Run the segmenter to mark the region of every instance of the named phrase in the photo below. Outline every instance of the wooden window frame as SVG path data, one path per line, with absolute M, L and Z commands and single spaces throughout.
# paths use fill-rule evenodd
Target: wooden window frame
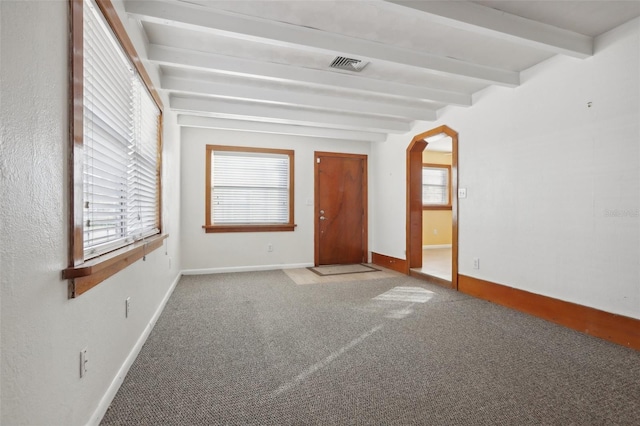
M 423 163 L 422 168 L 428 167 L 429 168 L 438 168 L 447 170 L 448 192 L 448 200 L 447 204 L 422 204 L 423 210 L 452 210 L 452 189 L 451 166 L 445 164 L 427 163 Z
M 249 232 L 281 232 L 294 231 L 296 226 L 294 219 L 294 150 L 278 149 L 244 147 L 217 145 L 206 145 L 205 191 L 205 225 L 202 226 L 206 233 Z M 289 222 L 285 224 L 250 224 L 216 225 L 212 223 L 211 214 L 211 157 L 213 151 L 245 152 L 271 154 L 276 154 L 287 155 L 289 159 Z
M 158 128 L 157 190 L 158 196 L 158 208 L 157 217 L 159 233 L 104 254 L 86 261 L 84 257 L 83 230 L 83 65 L 84 54 L 83 23 L 84 0 L 69 0 L 70 8 L 70 96 L 69 114 L 70 118 L 69 133 L 70 133 L 69 168 L 69 266 L 62 271 L 62 279 L 69 279 L 69 297 L 74 298 L 87 291 L 146 255 L 162 246 L 168 235 L 162 233 L 162 185 L 161 181 L 162 159 L 162 130 L 163 104 L 130 39 L 110 0 L 94 0 L 117 39 L 131 61 L 159 109 Z

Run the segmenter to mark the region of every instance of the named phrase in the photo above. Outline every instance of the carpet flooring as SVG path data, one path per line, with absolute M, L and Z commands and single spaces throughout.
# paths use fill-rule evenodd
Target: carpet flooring
M 530 425 L 638 425 L 640 420 L 640 353 L 608 342 L 407 276 L 298 286 L 282 271 L 269 271 L 183 277 L 102 421 L 103 425 Z

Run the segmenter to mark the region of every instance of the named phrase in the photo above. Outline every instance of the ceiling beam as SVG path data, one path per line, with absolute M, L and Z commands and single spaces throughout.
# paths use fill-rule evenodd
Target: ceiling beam
M 283 105 L 316 108 L 365 114 L 374 114 L 401 117 L 417 120 L 432 121 L 437 119 L 436 111 L 426 107 L 422 108 L 409 107 L 397 104 L 382 103 L 371 100 L 359 100 L 344 96 L 332 96 L 289 90 L 277 89 L 192 79 L 163 76 L 161 82 L 161 87 L 166 90 L 185 93 L 209 95 L 229 99 L 264 102 L 274 103 Z
M 339 88 L 347 91 L 384 96 L 392 96 L 396 98 L 435 102 L 459 106 L 470 106 L 472 102 L 470 94 L 442 90 L 387 81 L 366 78 L 339 73 L 258 61 L 210 53 L 204 53 L 195 51 L 150 44 L 148 51 L 148 59 L 155 63 L 177 67 L 204 70 L 233 75 L 303 84 L 307 86 Z
M 313 127 L 276 123 L 251 121 L 178 114 L 178 125 L 188 127 L 195 127 L 239 131 L 289 135 L 357 141 L 374 142 L 385 142 L 387 134 L 360 131 L 355 131 L 339 129 L 332 129 L 317 127 Z
M 429 54 L 366 40 L 295 25 L 232 13 L 196 5 L 171 3 L 163 1 L 139 1 L 125 3 L 126 12 L 144 21 L 218 34 L 222 36 L 280 46 L 290 47 L 324 53 L 352 56 L 371 61 L 384 61 L 423 69 L 435 74 L 475 80 L 491 84 L 513 87 L 520 85 L 520 77 L 518 72 L 479 65 L 457 59 Z
M 422 1 L 386 0 L 386 2 L 396 4 L 409 9 L 411 14 L 418 10 L 432 22 L 468 31 L 477 34 L 489 36 L 554 53 L 561 54 L 583 59 L 593 55 L 593 38 L 588 36 L 504 12 L 499 10 L 465 1 Z
M 404 133 L 409 131 L 411 122 L 401 120 L 382 117 L 359 115 L 289 107 L 271 104 L 262 104 L 203 98 L 189 98 L 170 96 L 170 107 L 176 111 L 186 111 L 204 114 L 208 114 L 222 118 L 248 119 L 254 121 L 274 122 L 285 124 L 303 125 L 315 127 L 325 127 L 337 129 L 358 130 L 387 133 Z

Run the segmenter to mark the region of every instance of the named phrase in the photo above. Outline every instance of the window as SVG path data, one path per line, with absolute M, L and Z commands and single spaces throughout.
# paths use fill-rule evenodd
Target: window
M 450 207 L 451 203 L 450 196 L 450 166 L 445 165 L 423 164 L 422 173 L 422 197 L 424 206 L 437 206 Z
M 77 296 L 162 244 L 160 225 L 161 103 L 143 67 L 136 58 L 135 52 L 109 0 L 71 0 L 73 19 L 73 50 L 72 71 L 73 77 L 72 152 L 73 162 L 71 194 L 72 225 L 70 267 L 63 272 L 63 277 L 71 279 L 70 292 L 72 297 Z
M 206 169 L 205 232 L 292 231 L 295 229 L 293 210 L 293 164 L 294 152 L 290 150 L 264 149 L 206 145 Z

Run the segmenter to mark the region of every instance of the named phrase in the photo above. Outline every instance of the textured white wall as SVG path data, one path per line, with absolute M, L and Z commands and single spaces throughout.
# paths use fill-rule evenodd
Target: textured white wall
M 556 57 L 523 73 L 523 84 L 516 89 L 492 88 L 476 95 L 478 103 L 469 109 L 451 108 L 444 112 L 437 123 L 418 123 L 409 134 L 390 137 L 386 143 L 373 145 L 376 191 L 374 209 L 380 210 L 373 225 L 375 236 L 372 250 L 404 259 L 405 241 L 405 192 L 397 190 L 404 185 L 406 169 L 405 149 L 414 135 L 444 123 L 459 132 L 459 185 L 468 189 L 468 197 L 459 202 L 459 273 L 640 319 L 640 230 L 638 212 L 640 205 L 640 98 L 639 33 L 640 21 L 636 19 L 598 38 L 595 56 L 584 60 Z M 480 258 L 480 270 L 471 269 L 474 256 Z
M 1 143 L 0 148 L 1 183 L 0 224 L 1 322 L 1 404 L 0 423 L 8 425 L 77 425 L 89 422 L 109 387 L 179 273 L 179 160 L 178 133 L 173 116 L 167 116 L 165 131 L 165 223 L 170 236 L 163 247 L 74 300 L 67 299 L 67 281 L 61 280 L 61 270 L 67 266 L 67 227 L 68 83 L 68 1 L 1 1 L 0 6 Z M 79 379 L 79 351 L 88 346 L 88 373 L 85 378 Z M 131 296 L 132 308 L 130 318 L 124 319 L 124 300 Z
M 376 214 L 370 222 L 372 237 L 372 243 L 370 251 L 402 259 L 406 259 L 406 149 L 413 137 L 413 132 L 403 135 L 389 135 L 386 142 L 372 144 L 371 167 L 371 178 L 370 182 L 376 190 L 371 195 L 372 210 Z
M 185 270 L 226 270 L 314 264 L 314 151 L 346 152 L 369 155 L 370 144 L 363 142 L 350 142 L 301 137 L 212 130 L 210 129 L 182 128 L 182 173 L 181 177 L 182 191 L 182 265 Z M 288 149 L 295 149 L 295 184 L 294 203 L 296 229 L 292 232 L 221 233 L 206 234 L 202 228 L 205 218 L 205 146 L 208 144 Z M 273 243 L 273 252 L 268 252 L 266 246 Z

